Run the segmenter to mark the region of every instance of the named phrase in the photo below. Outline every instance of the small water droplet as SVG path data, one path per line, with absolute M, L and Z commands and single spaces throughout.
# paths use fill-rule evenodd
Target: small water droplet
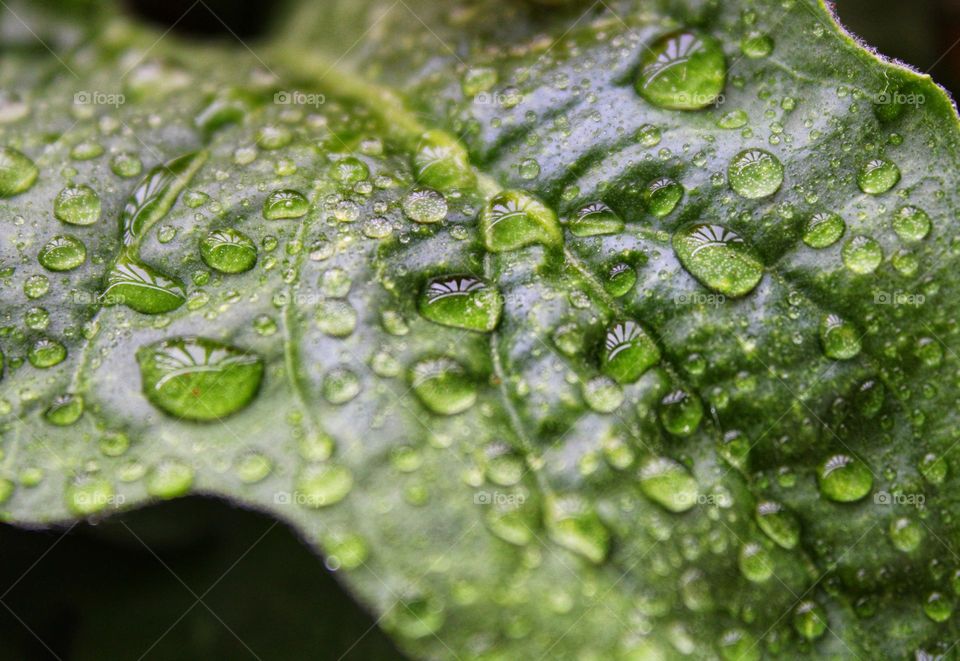
M 659 218 L 665 217 L 671 213 L 682 198 L 684 193 L 683 185 L 668 177 L 661 177 L 650 182 L 644 190 L 642 196 L 645 207 L 650 213 Z
M 468 153 L 461 143 L 445 132 L 437 130 L 430 130 L 423 135 L 414 157 L 414 168 L 417 180 L 422 184 L 441 191 L 470 188 L 475 184 L 476 178 L 470 166 Z
M 754 542 L 750 542 L 742 545 L 739 555 L 739 568 L 744 577 L 753 582 L 760 583 L 767 581 L 773 574 L 773 564 L 769 554 L 762 545 Z
M 861 461 L 847 454 L 838 453 L 830 456 L 821 464 L 818 473 L 820 492 L 829 499 L 838 502 L 854 502 L 863 498 L 870 492 L 873 484 L 873 476 L 868 467 Z
M 477 396 L 477 385 L 461 365 L 453 359 L 443 357 L 423 360 L 416 363 L 410 371 L 412 389 L 424 406 L 431 411 L 440 415 L 454 415 L 467 410 L 475 403 Z
M 632 290 L 637 281 L 637 273 L 635 268 L 628 264 L 619 262 L 610 267 L 603 282 L 603 286 L 607 293 L 616 298 L 624 296 Z
M 932 225 L 929 215 L 923 210 L 914 206 L 903 206 L 896 211 L 893 221 L 893 227 L 896 233 L 903 241 L 912 242 L 923 240 L 929 233 Z
M 873 195 L 878 195 L 886 192 L 896 185 L 900 179 L 900 170 L 893 162 L 879 158 L 868 161 L 859 172 L 857 176 L 857 183 L 860 189 L 865 193 Z
M 846 227 L 844 220 L 838 214 L 831 212 L 821 212 L 813 215 L 807 223 L 802 237 L 805 244 L 813 248 L 819 249 L 828 247 L 841 238 L 845 231 Z
M 583 206 L 578 210 L 573 218 L 569 221 L 568 226 L 572 234 L 579 237 L 584 237 L 617 233 L 623 230 L 624 222 L 615 212 L 602 202 L 594 202 Z
M 766 57 L 773 51 L 774 43 L 772 38 L 768 35 L 757 32 L 751 32 L 741 40 L 740 47 L 743 54 L 750 58 L 755 59 Z
M 50 405 L 44 412 L 44 419 L 51 424 L 58 426 L 68 426 L 73 424 L 82 416 L 84 409 L 84 401 L 81 395 L 66 394 L 56 397 Z
M 773 501 L 760 501 L 756 507 L 756 521 L 760 529 L 779 546 L 788 550 L 793 549 L 799 541 L 800 529 L 800 524 L 795 515 L 780 503 Z
M 308 212 L 310 204 L 306 197 L 298 191 L 289 189 L 280 189 L 269 194 L 264 202 L 262 212 L 263 217 L 268 220 L 274 220 L 300 218 Z
M 329 370 L 324 376 L 322 386 L 322 394 L 329 403 L 336 405 L 341 405 L 350 401 L 358 395 L 361 389 L 361 383 L 355 372 L 346 367 L 341 366 Z
M 728 170 L 728 178 L 731 188 L 742 197 L 749 199 L 757 199 L 773 195 L 782 186 L 784 175 L 784 169 L 781 163 L 773 154 L 761 149 L 749 149 L 741 152 L 731 161 Z
M 697 504 L 697 498 L 699 494 L 699 488 L 695 479 L 683 465 L 671 459 L 664 457 L 653 457 L 646 460 L 640 468 L 639 477 L 639 483 L 641 490 L 647 497 L 656 502 L 671 512 L 683 512 L 689 510 Z
M 71 512 L 79 516 L 87 516 L 97 513 L 113 502 L 115 497 L 112 484 L 103 477 L 87 474 L 81 474 L 72 479 L 67 485 L 66 492 L 66 503 Z
M 345 466 L 334 464 L 321 464 L 305 468 L 296 479 L 295 488 L 297 497 L 296 502 L 303 506 L 314 509 L 331 506 L 343 500 L 350 493 L 354 482 L 352 472 Z
M 232 228 L 223 228 L 211 232 L 200 242 L 200 254 L 205 264 L 213 269 L 224 273 L 233 274 L 247 271 L 254 267 L 258 255 L 256 245 L 248 236 Z
M 820 341 L 825 355 L 834 360 L 848 360 L 858 355 L 861 349 L 860 338 L 861 334 L 853 324 L 842 319 L 834 314 L 823 315 L 819 328 Z
M 402 200 L 402 208 L 407 217 L 417 223 L 426 224 L 438 223 L 446 217 L 448 210 L 447 201 L 442 194 L 434 190 L 425 188 L 411 190 Z
M 698 428 L 703 415 L 703 406 L 697 396 L 681 389 L 670 393 L 662 399 L 659 414 L 661 422 L 666 430 L 673 435 L 685 437 L 694 433 Z
M 595 564 L 601 564 L 605 559 L 610 547 L 610 534 L 593 508 L 580 497 L 571 495 L 552 497 L 547 500 L 545 521 L 550 539 L 558 545 L 582 556 Z
M 792 620 L 793 627 L 802 637 L 808 640 L 814 640 L 820 638 L 825 632 L 827 628 L 827 617 L 826 613 L 817 603 L 810 600 L 803 600 L 795 607 Z
M 583 397 L 589 408 L 598 413 L 609 413 L 614 411 L 623 403 L 624 395 L 622 389 L 613 379 L 603 376 L 599 376 L 586 381 L 582 386 Z
M 166 458 L 159 461 L 149 472 L 146 482 L 147 492 L 152 496 L 163 499 L 172 499 L 183 495 L 188 492 L 193 483 L 194 477 L 194 470 L 189 464 L 177 459 Z
M 69 224 L 82 226 L 93 224 L 99 219 L 101 212 L 101 201 L 97 192 L 89 186 L 82 184 L 70 184 L 62 189 L 55 198 L 53 212 L 55 217 L 61 221 Z
M 879 243 L 873 238 L 862 235 L 857 235 L 848 240 L 844 245 L 841 251 L 842 261 L 847 268 L 854 273 L 862 275 L 874 272 L 882 262 L 883 252 Z
M 58 235 L 49 240 L 41 249 L 38 255 L 38 261 L 46 269 L 57 272 L 72 270 L 82 265 L 86 259 L 86 247 L 80 239 L 69 235 Z

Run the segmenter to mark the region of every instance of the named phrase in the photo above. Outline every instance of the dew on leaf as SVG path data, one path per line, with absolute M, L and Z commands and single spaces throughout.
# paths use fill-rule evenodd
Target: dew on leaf
M 728 168 L 728 178 L 731 188 L 742 197 L 749 199 L 756 199 L 770 196 L 779 190 L 784 178 L 784 169 L 778 158 L 767 151 L 759 149 L 748 149 L 741 152 L 734 157 Z
M 538 507 L 534 503 L 529 493 L 524 488 L 515 488 L 505 494 L 499 493 L 480 492 L 475 495 L 475 502 L 486 506 L 484 521 L 489 531 L 499 539 L 516 546 L 523 546 L 530 543 L 534 538 L 534 532 L 540 525 L 541 514 Z
M 601 355 L 601 371 L 619 384 L 635 383 L 646 371 L 660 360 L 660 351 L 655 342 L 637 322 L 630 320 L 614 322 L 607 330 Z
M 830 456 L 821 463 L 817 474 L 820 491 L 828 499 L 838 502 L 854 502 L 863 498 L 870 492 L 873 484 L 873 476 L 869 468 L 860 460 L 846 454 L 840 453 Z
M 336 405 L 341 405 L 347 403 L 358 395 L 361 389 L 361 384 L 357 374 L 348 368 L 342 366 L 331 369 L 324 375 L 322 385 L 322 393 L 327 402 Z
M 488 480 L 500 486 L 513 486 L 519 483 L 525 472 L 524 460 L 507 445 L 501 442 L 490 444 L 484 448 L 485 474 Z
M 834 360 L 848 360 L 858 355 L 861 349 L 860 332 L 852 323 L 846 321 L 834 314 L 823 315 L 819 328 L 820 343 L 825 355 Z
M 418 300 L 418 310 L 423 317 L 437 324 L 482 332 L 491 332 L 499 321 L 503 305 L 503 298 L 498 290 L 480 279 L 467 275 L 452 275 L 434 278 L 428 281 Z
M 666 430 L 673 435 L 684 437 L 689 436 L 697 430 L 703 415 L 703 407 L 698 397 L 680 388 L 665 396 L 661 401 L 659 411 L 660 420 Z
M 332 179 L 345 186 L 351 186 L 361 181 L 368 179 L 370 173 L 367 164 L 363 161 L 354 157 L 345 157 L 331 164 L 330 169 L 330 175 Z
M 898 550 L 905 553 L 909 553 L 917 549 L 922 541 L 924 536 L 922 526 L 918 523 L 908 517 L 899 517 L 892 520 L 889 525 L 889 536 L 892 543 Z
M 684 465 L 665 457 L 651 457 L 644 462 L 639 471 L 639 483 L 641 491 L 649 498 L 672 512 L 685 512 L 696 505 L 699 492 L 699 488 L 695 479 Z
M 284 127 L 272 126 L 264 126 L 257 131 L 256 138 L 256 142 L 259 147 L 266 150 L 273 150 L 280 149 L 288 145 L 292 142 L 293 136 L 289 129 Z
M 11 147 L 0 147 L 0 198 L 11 197 L 23 193 L 32 187 L 39 174 L 39 169 L 32 160 L 21 152 Z
M 651 124 L 645 124 L 637 129 L 636 136 L 637 141 L 643 146 L 649 148 L 656 146 L 661 142 L 662 136 L 662 132 L 660 128 Z
M 53 211 L 55 217 L 64 223 L 83 226 L 93 224 L 99 219 L 101 212 L 101 200 L 99 194 L 92 188 L 84 184 L 71 184 L 61 189 L 54 200 Z
M 39 298 L 43 296 L 49 291 L 50 285 L 49 279 L 44 274 L 36 274 L 30 276 L 24 281 L 23 290 L 26 297 L 31 300 Z
M 121 456 L 128 450 L 130 443 L 129 437 L 125 434 L 121 432 L 111 432 L 103 435 L 98 442 L 98 446 L 100 450 L 105 456 L 112 457 L 117 457 Z
M 582 390 L 584 400 L 590 409 L 599 413 L 610 413 L 617 409 L 622 403 L 624 399 L 624 394 L 621 387 L 611 378 L 603 376 L 597 376 L 583 383 Z
M 593 508 L 579 496 L 565 495 L 547 499 L 545 518 L 548 535 L 553 542 L 579 555 L 596 564 L 602 563 L 606 558 L 610 544 L 610 534 Z
M 762 652 L 757 640 L 753 635 L 741 628 L 733 628 L 725 631 L 721 636 L 718 642 L 718 647 L 723 661 L 760 661 Z
M 79 516 L 88 516 L 103 510 L 108 504 L 112 504 L 115 500 L 113 485 L 107 479 L 95 475 L 81 474 L 69 481 L 66 488 L 66 503 L 71 512 Z
M 900 179 L 900 169 L 890 161 L 878 158 L 868 161 L 857 174 L 857 184 L 864 193 L 875 195 L 883 194 L 897 184 Z
M 808 640 L 814 640 L 820 638 L 825 632 L 827 628 L 827 615 L 823 608 L 816 603 L 810 600 L 802 600 L 794 609 L 792 620 L 792 624 L 795 631 L 804 638 Z
M 656 106 L 669 109 L 692 110 L 703 108 L 715 102 L 724 90 L 727 70 L 725 57 L 720 42 L 712 37 L 687 31 L 680 31 L 663 35 L 645 48 L 635 85 L 637 92 L 645 99 Z
M 179 418 L 200 421 L 216 420 L 238 411 L 248 405 L 257 394 L 264 371 L 263 361 L 256 355 L 232 346 L 201 337 L 179 337 L 165 340 L 142 347 L 137 353 L 144 394 L 153 405 L 165 412 Z
M 902 206 L 895 212 L 893 220 L 893 227 L 896 233 L 903 241 L 912 242 L 923 240 L 929 233 L 932 225 L 929 215 L 923 210 L 914 206 Z
M 214 270 L 229 274 L 241 273 L 253 268 L 257 260 L 257 248 L 253 241 L 247 236 L 241 232 L 232 228 L 223 228 L 211 232 L 200 241 L 200 254 L 205 264 Z
M 817 249 L 829 247 L 841 238 L 845 231 L 846 227 L 844 220 L 838 214 L 831 212 L 821 212 L 813 215 L 806 224 L 802 239 L 806 245 Z
M 345 466 L 334 464 L 321 464 L 307 467 L 298 475 L 295 484 L 296 502 L 305 507 L 316 509 L 333 505 L 343 500 L 350 493 L 354 482 L 352 472 Z
M 847 269 L 856 274 L 863 275 L 873 273 L 882 262 L 883 254 L 880 244 L 873 238 L 862 235 L 857 235 L 848 240 L 844 245 L 841 251 L 842 260 Z
M 290 189 L 280 189 L 272 192 L 265 198 L 262 210 L 263 217 L 268 220 L 276 220 L 300 218 L 308 212 L 310 204 L 306 197 L 298 191 Z
M 755 288 L 763 277 L 763 264 L 755 253 L 738 234 L 722 226 L 713 224 L 695 224 L 684 227 L 674 234 L 672 243 L 679 260 L 686 270 L 701 283 L 716 292 L 731 297 L 744 296 Z
M 610 296 L 617 298 L 624 296 L 634 288 L 637 280 L 637 273 L 634 267 L 622 262 L 618 262 L 609 268 L 603 283 L 603 287 Z
M 186 301 L 186 294 L 183 284 L 178 280 L 170 277 L 145 264 L 128 258 L 119 260 L 107 273 L 104 290 L 99 298 L 106 306 L 122 304 L 142 314 L 161 314 L 178 308 Z
M 755 512 L 757 525 L 767 536 L 779 546 L 788 550 L 793 549 L 799 542 L 800 524 L 795 515 L 780 503 L 773 501 L 762 501 L 757 504 Z
M 67 350 L 65 346 L 58 341 L 48 338 L 41 338 L 32 344 L 27 353 L 27 357 L 30 364 L 37 368 L 44 369 L 52 367 L 62 362 L 67 356 Z
M 65 394 L 55 398 L 44 412 L 44 419 L 51 424 L 58 426 L 68 426 L 73 424 L 82 416 L 84 409 L 84 401 L 81 395 Z
M 440 191 L 448 191 L 452 189 L 463 189 L 472 187 L 477 179 L 470 166 L 468 153 L 461 143 L 452 136 L 440 130 L 430 130 L 423 135 L 414 156 L 414 169 L 417 180 L 424 185 Z
M 594 202 L 582 206 L 568 223 L 568 227 L 571 233 L 579 237 L 585 237 L 617 233 L 623 230 L 624 224 L 621 218 L 603 202 Z
M 473 405 L 477 397 L 477 385 L 461 365 L 453 359 L 441 357 L 422 360 L 416 363 L 410 371 L 410 378 L 413 391 L 424 406 L 434 413 L 441 415 L 454 415 L 467 410 Z
M 318 328 L 325 334 L 331 337 L 342 338 L 350 336 L 355 330 L 357 323 L 357 312 L 347 300 L 329 299 L 322 302 L 317 308 L 316 317 Z
M 45 243 L 38 255 L 38 261 L 46 269 L 57 272 L 72 270 L 82 265 L 86 259 L 86 245 L 79 239 L 70 235 L 57 235 Z
M 923 609 L 928 618 L 934 622 L 941 623 L 949 619 L 952 614 L 953 606 L 951 599 L 940 592 L 935 591 L 930 593 L 926 598 L 923 605 Z
M 273 462 L 266 456 L 259 452 L 251 451 L 243 454 L 236 462 L 235 467 L 236 473 L 239 479 L 246 484 L 252 484 L 260 482 L 268 476 L 273 469 Z
M 670 214 L 682 198 L 684 193 L 683 185 L 668 177 L 661 177 L 650 182 L 643 190 L 642 197 L 644 205 L 649 212 L 656 217 L 661 218 Z
M 751 582 L 760 583 L 767 581 L 773 575 L 773 564 L 769 554 L 762 545 L 754 542 L 750 542 L 742 545 L 739 555 L 738 560 L 740 570 L 744 577 Z
M 111 171 L 116 175 L 123 178 L 131 178 L 139 175 L 142 170 L 142 163 L 140 159 L 137 155 L 127 152 L 120 152 L 113 156 L 110 163 Z
M 512 190 L 499 193 L 490 200 L 483 210 L 480 217 L 480 228 L 486 248 L 492 252 L 499 252 L 515 250 L 533 244 L 541 244 L 551 247 L 557 247 L 563 245 L 563 235 L 554 212 L 537 199 L 525 191 Z
M 166 458 L 160 460 L 149 472 L 146 481 L 146 491 L 152 496 L 163 499 L 172 499 L 183 495 L 188 492 L 193 483 L 195 475 L 193 467 L 178 459 Z
M 725 113 L 717 119 L 717 127 L 724 129 L 734 129 L 741 128 L 747 124 L 749 120 L 749 117 L 747 113 L 741 109 L 736 109 Z
M 438 223 L 446 217 L 448 210 L 447 201 L 442 194 L 434 190 L 425 188 L 411 190 L 403 199 L 401 203 L 404 212 L 407 217 L 417 223 L 426 224 Z
M 356 534 L 350 533 L 333 533 L 324 538 L 323 544 L 327 557 L 326 565 L 332 572 L 340 569 L 351 570 L 363 565 L 369 554 L 369 548 L 363 538 Z
M 774 43 L 772 38 L 768 35 L 756 32 L 751 32 L 741 40 L 740 47 L 743 54 L 750 58 L 754 59 L 766 57 L 773 51 Z

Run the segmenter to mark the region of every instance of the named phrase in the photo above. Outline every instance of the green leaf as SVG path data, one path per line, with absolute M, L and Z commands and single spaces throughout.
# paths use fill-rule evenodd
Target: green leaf
M 10 49 L 0 79 L 18 94 L 4 98 L 0 211 L 8 224 L 0 250 L 3 268 L 2 507 L 5 520 L 32 525 L 59 522 L 191 493 L 219 494 L 291 522 L 321 553 L 335 557 L 349 537 L 353 562 L 335 562 L 348 586 L 410 655 L 426 658 L 887 658 L 947 654 L 960 633 L 951 618 L 958 572 L 954 447 L 957 440 L 957 116 L 948 97 L 926 77 L 877 58 L 839 29 L 824 5 L 801 0 L 758 6 L 746 2 L 439 3 L 435 2 L 295 4 L 262 43 L 203 46 L 92 11 L 84 39 L 61 38 L 63 63 L 39 47 Z M 37 257 L 52 238 L 68 230 L 85 245 L 86 260 L 71 270 L 47 271 Z M 214 255 L 213 235 L 231 239 L 248 256 Z M 53 17 L 42 36 L 61 33 Z

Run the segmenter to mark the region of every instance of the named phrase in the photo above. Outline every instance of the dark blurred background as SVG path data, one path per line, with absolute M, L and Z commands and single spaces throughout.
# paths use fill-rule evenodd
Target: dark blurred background
M 366 612 L 360 609 L 343 590 L 334 578 L 286 526 L 218 500 L 190 498 L 146 508 L 95 525 L 79 524 L 64 536 L 63 531 L 30 532 L 0 525 L 0 659 L 43 660 L 58 658 L 73 661 L 138 658 L 185 661 L 193 659 L 402 659 Z M 840 0 L 835 9 L 849 30 L 884 54 L 901 60 L 930 75 L 957 97 L 960 87 L 960 0 Z M 256 38 L 267 26 L 281 1 L 193 0 L 126 0 L 131 11 L 161 26 L 198 38 Z

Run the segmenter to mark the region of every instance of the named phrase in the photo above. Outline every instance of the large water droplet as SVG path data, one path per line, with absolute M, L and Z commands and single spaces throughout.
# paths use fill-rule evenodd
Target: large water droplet
M 44 419 L 51 424 L 58 426 L 68 426 L 73 424 L 82 416 L 84 409 L 84 401 L 81 395 L 66 394 L 56 397 L 50 405 L 44 412 Z
M 441 357 L 418 361 L 412 368 L 410 377 L 413 390 L 424 406 L 434 413 L 442 415 L 453 415 L 468 410 L 477 399 L 477 386 L 461 365 L 453 359 Z
M 351 471 L 344 466 L 333 464 L 323 464 L 306 467 L 297 478 L 295 487 L 297 503 L 307 507 L 315 509 L 332 505 L 338 503 L 348 495 L 353 485 L 353 476 Z
M 818 480 L 821 493 L 828 498 L 837 502 L 852 502 L 862 499 L 870 492 L 873 482 L 873 476 L 868 467 L 861 461 L 847 454 L 838 453 L 827 458 L 820 466 L 818 473 Z
M 877 195 L 887 192 L 900 180 L 900 170 L 893 162 L 878 158 L 867 162 L 857 175 L 857 183 L 860 189 L 866 194 Z
M 712 290 L 729 297 L 744 296 L 755 288 L 763 277 L 763 265 L 759 258 L 740 236 L 731 230 L 715 224 L 695 224 L 684 227 L 674 234 L 672 243 L 679 260 L 686 270 L 700 282 Z
M 634 383 L 651 367 L 660 360 L 660 351 L 655 342 L 637 322 L 630 320 L 614 322 L 608 329 L 604 341 L 604 346 L 601 357 L 601 368 L 604 374 L 621 384 Z
M 623 230 L 624 223 L 620 217 L 603 202 L 593 202 L 580 208 L 568 224 L 571 233 L 579 237 L 584 237 L 617 233 Z
M 808 640 L 814 640 L 821 637 L 827 629 L 827 616 L 824 610 L 815 602 L 808 600 L 804 600 L 799 603 L 794 610 L 792 621 L 794 629 L 804 638 Z
M 563 235 L 555 214 L 550 208 L 525 191 L 512 190 L 499 193 L 490 200 L 481 214 L 480 227 L 486 248 L 492 252 L 510 251 L 533 244 L 541 244 L 553 247 L 557 247 L 563 244 Z
M 152 496 L 163 499 L 172 499 L 186 494 L 192 485 L 194 478 L 194 470 L 192 466 L 178 459 L 166 458 L 159 461 L 150 471 L 146 481 L 147 492 Z
M 288 189 L 280 189 L 269 194 L 264 201 L 262 212 L 263 217 L 269 220 L 292 219 L 304 216 L 309 211 L 309 202 L 305 196 L 296 190 Z
M 263 373 L 263 362 L 258 356 L 235 347 L 200 337 L 184 337 L 165 340 L 141 348 L 137 353 L 141 374 L 143 391 L 149 401 L 161 410 L 180 418 L 202 421 L 216 420 L 242 409 L 252 401 L 258 391 Z
M 682 198 L 684 193 L 683 185 L 668 177 L 661 177 L 650 182 L 644 190 L 642 196 L 644 205 L 651 214 L 659 218 L 665 217 L 671 213 Z
M 762 501 L 757 504 L 756 511 L 756 520 L 759 528 L 772 540 L 781 547 L 788 550 L 793 549 L 799 541 L 800 525 L 796 517 L 780 503 L 773 501 Z
M 495 328 L 499 320 L 503 305 L 503 299 L 498 290 L 480 279 L 467 275 L 454 275 L 434 278 L 429 281 L 420 296 L 418 303 L 420 314 L 429 320 L 442 325 L 483 332 L 490 332 Z
M 728 178 L 731 188 L 742 197 L 749 199 L 756 199 L 766 197 L 775 193 L 783 183 L 784 171 L 782 164 L 773 154 L 761 149 L 749 149 L 741 152 L 731 161 L 728 170 Z
M 819 328 L 821 345 L 826 356 L 835 360 L 847 360 L 858 355 L 861 349 L 860 338 L 861 334 L 853 324 L 842 319 L 833 313 L 822 318 Z
M 446 217 L 448 210 L 447 201 L 441 193 L 431 189 L 421 188 L 410 192 L 402 199 L 402 207 L 406 216 L 415 222 L 423 224 L 438 223 Z
M 152 226 L 169 212 L 182 190 L 207 158 L 206 152 L 200 151 L 186 154 L 152 168 L 138 184 L 124 206 L 120 218 L 121 237 L 125 245 L 136 247 Z
M 714 38 L 686 31 L 663 35 L 645 49 L 635 86 L 638 92 L 644 99 L 657 106 L 670 109 L 691 110 L 703 108 L 713 103 L 723 91 L 726 78 L 726 63 L 721 43 Z
M 120 259 L 107 274 L 105 288 L 99 298 L 106 306 L 122 304 L 142 314 L 160 314 L 174 310 L 180 307 L 186 299 L 185 287 L 179 280 L 169 277 L 147 265 L 130 259 Z
M 922 525 L 907 517 L 898 517 L 891 521 L 889 527 L 889 536 L 895 548 L 904 553 L 909 553 L 917 549 L 923 540 L 924 535 Z
M 697 504 L 699 489 L 697 482 L 687 469 L 681 464 L 671 459 L 664 457 L 653 457 L 646 460 L 640 469 L 639 476 L 639 484 L 642 492 L 649 498 L 672 512 L 683 512 L 689 510 Z
M 760 583 L 767 581 L 773 574 L 773 564 L 769 554 L 762 545 L 754 542 L 750 542 L 742 545 L 739 555 L 739 567 L 744 577 L 753 582 Z
M 256 264 L 258 254 L 256 246 L 252 240 L 244 234 L 232 228 L 225 228 L 210 232 L 200 243 L 200 251 L 202 259 L 210 268 L 224 273 L 233 274 L 248 271 Z
M 51 271 L 66 271 L 74 269 L 83 264 L 86 258 L 86 247 L 80 239 L 69 235 L 58 235 L 49 240 L 41 249 L 38 255 L 38 261 L 45 268 Z
M 925 238 L 928 234 L 932 225 L 929 215 L 923 210 L 914 206 L 903 206 L 896 211 L 893 221 L 893 227 L 898 236 L 903 240 L 908 242 L 919 241 Z
M 608 552 L 610 543 L 610 535 L 594 509 L 579 497 L 570 495 L 547 499 L 546 524 L 550 538 L 555 543 L 586 558 L 596 564 L 603 562 Z
M 631 291 L 635 285 L 637 280 L 637 273 L 635 268 L 628 264 L 619 262 L 610 267 L 603 282 L 603 286 L 607 293 L 616 298 L 622 297 Z
M 859 235 L 853 237 L 845 243 L 841 251 L 841 255 L 844 265 L 851 271 L 857 274 L 869 274 L 875 271 L 883 260 L 883 253 L 880 244 L 874 239 L 867 236 Z
M 101 201 L 97 192 L 89 186 L 82 184 L 70 184 L 62 189 L 55 198 L 53 210 L 54 216 L 61 221 L 70 224 L 83 226 L 93 224 L 99 219 L 101 212 Z
M 703 408 L 699 398 L 695 395 L 683 390 L 677 390 L 662 398 L 659 414 L 660 419 L 665 429 L 671 434 L 684 437 L 689 436 L 695 432 L 699 426 L 703 415 Z
M 585 382 L 582 387 L 582 391 L 584 399 L 590 409 L 600 413 L 609 413 L 614 411 L 623 403 L 624 395 L 622 388 L 613 380 L 604 376 L 598 376 Z
M 9 147 L 0 147 L 0 198 L 10 197 L 24 192 L 31 188 L 39 174 L 39 170 L 31 159 L 16 149 Z
M 37 368 L 44 369 L 52 367 L 62 362 L 67 356 L 67 350 L 65 346 L 58 341 L 48 338 L 41 338 L 32 344 L 27 353 L 27 357 L 30 364 Z
M 833 244 L 841 238 L 846 228 L 844 220 L 838 214 L 831 212 L 822 212 L 813 215 L 808 221 L 804 230 L 803 239 L 804 243 L 813 248 L 825 248 Z
M 934 591 L 929 594 L 926 599 L 923 606 L 925 614 L 933 621 L 938 623 L 945 622 L 952 614 L 953 606 L 950 598 L 940 592 Z
M 414 157 L 414 168 L 417 179 L 423 185 L 442 191 L 470 188 L 475 184 L 476 180 L 474 173 L 470 166 L 468 153 L 461 143 L 445 132 L 437 130 L 430 130 L 423 135 Z

